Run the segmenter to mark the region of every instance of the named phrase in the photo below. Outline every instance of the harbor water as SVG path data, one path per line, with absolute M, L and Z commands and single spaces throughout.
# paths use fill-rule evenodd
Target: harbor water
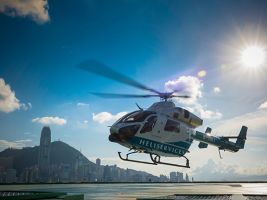
M 267 183 L 183 183 L 152 183 L 154 184 L 146 183 L 123 183 L 119 184 L 38 184 L 6 185 L 0 185 L 0 191 L 10 190 L 23 191 L 34 191 L 57 192 L 65 192 L 69 194 L 84 194 L 84 199 L 87 200 L 91 199 L 98 200 L 133 200 L 137 198 L 154 197 L 164 196 L 176 194 L 263 194 L 267 195 Z

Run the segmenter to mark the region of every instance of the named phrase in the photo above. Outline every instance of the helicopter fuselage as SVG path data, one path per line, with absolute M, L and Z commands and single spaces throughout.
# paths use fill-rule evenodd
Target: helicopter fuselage
M 208 144 L 216 146 L 221 150 L 226 150 L 235 152 L 244 147 L 245 137 L 240 138 L 239 142 L 233 142 L 229 141 L 229 137 L 215 137 L 210 135 L 210 132 L 204 133 L 195 130 L 196 127 L 201 126 L 203 121 L 198 117 L 183 108 L 175 107 L 174 103 L 170 101 L 156 102 L 149 108 L 146 110 L 138 110 L 130 113 L 124 116 L 111 126 L 109 140 L 117 143 L 128 148 L 142 152 L 171 157 L 180 157 L 188 153 L 193 140 L 200 141 L 199 148 L 206 148 Z M 246 134 L 246 130 L 243 130 L 243 135 Z
M 149 109 L 145 110 L 141 110 L 135 111 L 126 115 L 116 122 L 110 129 L 111 134 L 109 137 L 110 141 L 118 143 L 128 148 L 135 149 L 141 151 L 158 154 L 158 155 L 178 157 L 182 156 L 186 154 L 193 141 L 192 135 L 194 134 L 194 128 L 179 119 L 179 115 L 184 115 L 181 108 L 175 106 L 173 102 L 168 101 L 164 102 L 158 102 L 152 105 Z M 187 110 L 185 114 L 188 119 L 191 116 Z M 198 120 L 202 123 L 201 119 Z
M 188 150 L 193 140 L 190 136 L 193 129 L 186 126 L 183 122 L 179 122 L 175 120 L 171 119 L 167 116 L 163 114 L 146 111 L 140 111 L 145 115 L 149 114 L 143 121 L 139 122 L 120 122 L 116 123 L 112 126 L 110 130 L 111 134 L 109 138 L 111 141 L 116 142 L 128 148 L 144 151 L 166 156 L 183 156 Z M 139 111 L 132 113 L 133 114 L 141 114 Z M 164 126 L 167 122 L 169 126 Z

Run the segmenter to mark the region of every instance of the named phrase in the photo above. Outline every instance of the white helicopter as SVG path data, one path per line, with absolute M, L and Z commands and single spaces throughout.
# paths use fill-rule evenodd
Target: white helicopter
M 203 133 L 194 129 L 203 124 L 203 120 L 198 117 L 184 108 L 178 107 L 170 100 L 174 97 L 185 98 L 191 98 L 186 95 L 176 95 L 177 91 L 165 93 L 161 93 L 138 82 L 120 73 L 115 71 L 107 66 L 94 60 L 89 60 L 80 64 L 78 67 L 89 72 L 144 90 L 154 93 L 142 95 L 130 94 L 96 93 L 91 93 L 100 97 L 111 98 L 137 98 L 160 97 L 161 101 L 155 103 L 145 110 L 138 106 L 139 110 L 127 114 L 113 124 L 110 128 L 109 141 L 117 143 L 130 149 L 125 158 L 122 157 L 121 152 L 118 152 L 119 157 L 124 161 L 128 161 L 155 165 L 162 164 L 180 167 L 190 168 L 189 161 L 185 155 L 188 153 L 193 140 L 199 141 L 198 148 L 207 148 L 208 144 L 218 147 L 219 153 L 221 158 L 220 150 L 236 152 L 244 148 L 248 128 L 243 125 L 238 136 L 224 137 L 226 136 L 216 137 L 211 135 L 212 129 L 208 127 L 204 133 Z M 161 161 L 161 156 L 170 157 L 185 158 L 185 164 L 179 164 L 164 162 Z M 139 160 L 129 159 L 130 154 L 141 153 L 149 154 L 151 161 L 148 162 Z M 233 142 L 228 139 L 237 139 Z

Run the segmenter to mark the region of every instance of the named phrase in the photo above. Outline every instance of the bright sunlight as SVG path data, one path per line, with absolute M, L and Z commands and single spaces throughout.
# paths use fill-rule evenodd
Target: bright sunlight
M 264 48 L 260 46 L 256 45 L 252 45 L 254 46 L 249 46 L 245 48 L 245 49 L 241 51 L 241 61 L 245 66 L 254 68 L 257 67 L 262 66 L 265 61 L 266 53 Z

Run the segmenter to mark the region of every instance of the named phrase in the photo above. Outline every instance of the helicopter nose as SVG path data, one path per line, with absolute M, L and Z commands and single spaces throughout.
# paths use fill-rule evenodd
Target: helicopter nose
M 110 129 L 109 141 L 114 142 L 120 142 L 125 141 L 134 136 L 137 132 L 140 127 L 140 125 L 129 125 L 131 126 L 122 127 L 115 131 L 114 129 Z
M 121 138 L 119 134 L 118 135 L 119 129 L 117 126 L 112 126 L 110 129 L 109 141 L 114 142 L 120 142 L 121 140 Z
M 140 125 L 132 125 L 124 127 L 123 127 L 119 129 L 119 135 L 123 136 L 125 138 L 129 138 L 135 135 L 140 127 Z
M 109 136 L 109 141 L 114 142 L 120 142 L 121 140 L 118 134 L 114 133 L 111 133 Z

